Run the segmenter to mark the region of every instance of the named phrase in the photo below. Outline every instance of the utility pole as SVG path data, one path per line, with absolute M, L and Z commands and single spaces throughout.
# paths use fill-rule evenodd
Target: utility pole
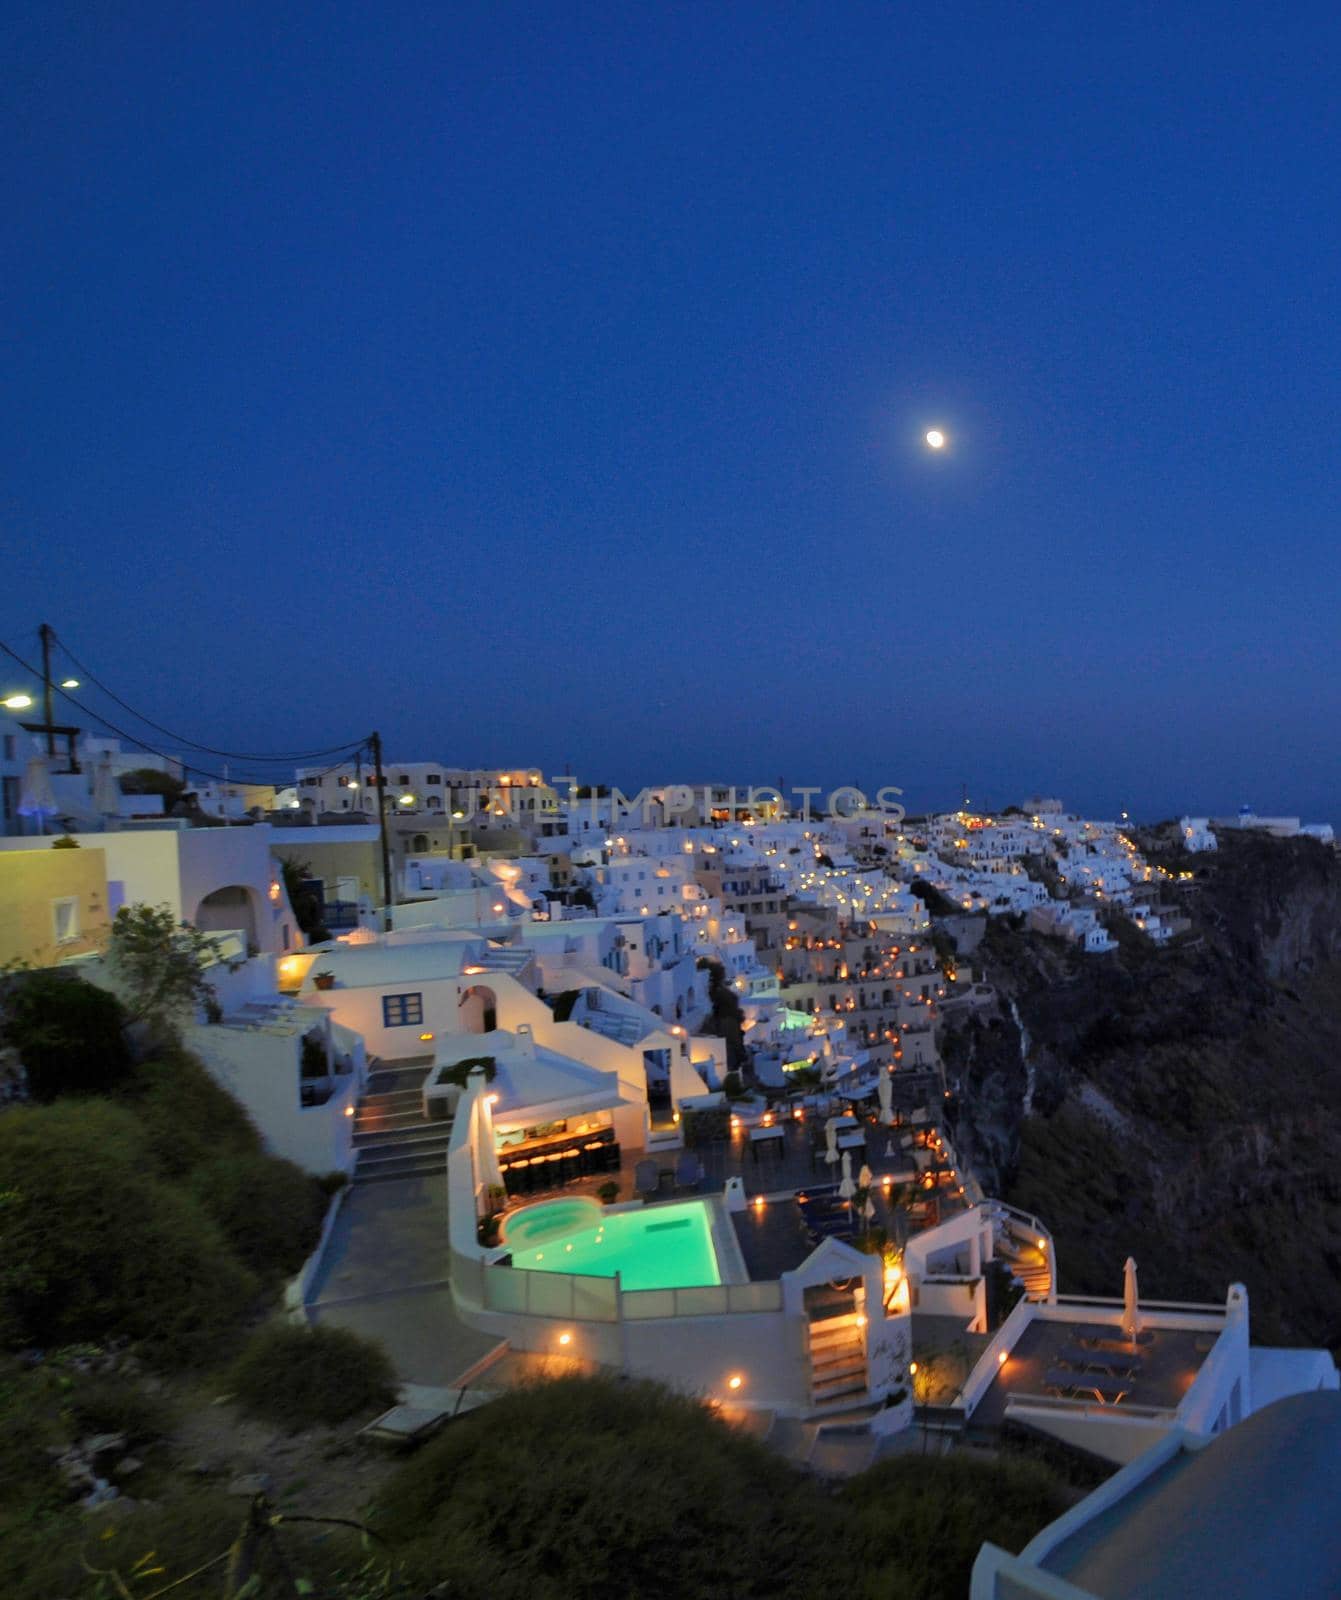
M 389 930 L 391 926 L 391 910 L 393 903 L 392 883 L 385 803 L 385 779 L 382 760 L 382 746 L 379 732 L 374 731 L 370 736 L 369 743 L 375 774 L 380 837 L 380 847 L 384 895 L 384 929 Z
M 44 622 L 39 627 L 42 655 L 43 695 L 44 718 L 48 759 L 55 756 L 54 739 L 51 666 L 51 646 L 54 635 L 51 626 Z

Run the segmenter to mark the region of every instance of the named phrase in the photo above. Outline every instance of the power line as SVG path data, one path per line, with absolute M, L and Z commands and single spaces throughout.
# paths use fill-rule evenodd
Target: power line
M 229 760 L 294 763 L 320 758 L 349 749 L 349 743 L 310 752 L 285 752 L 272 755 L 226 751 L 191 740 L 163 726 L 130 705 L 107 686 L 75 656 L 63 637 L 56 635 L 57 641 L 67 657 L 79 672 L 117 705 L 174 743 Z
M 141 737 L 122 728 L 104 715 L 86 706 L 69 691 L 53 684 L 53 689 L 91 721 L 97 723 L 126 740 L 133 746 L 168 762 L 178 761 L 177 757 L 150 744 Z M 267 779 L 250 779 L 212 771 L 197 764 L 180 761 L 183 768 L 226 784 L 254 782 L 260 786 L 267 786 Z M 345 759 L 362 753 L 368 743 L 366 738 L 337 748 L 341 758 L 327 768 L 321 775 L 338 769 Z M 0 649 L 35 678 L 42 676 L 37 669 L 0 639 Z M 337 753 L 334 749 L 323 753 Z M 239 760 L 253 759 L 239 756 Z M 283 759 L 279 758 L 254 758 L 259 759 Z

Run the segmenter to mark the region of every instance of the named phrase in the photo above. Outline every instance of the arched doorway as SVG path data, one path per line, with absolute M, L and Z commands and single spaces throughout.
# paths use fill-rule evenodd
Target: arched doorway
M 461 1032 L 478 1034 L 493 1031 L 497 1028 L 497 997 L 492 989 L 483 985 L 473 985 L 461 994 L 458 1004 L 458 1021 Z
M 192 919 L 193 925 L 200 931 L 218 933 L 238 931 L 249 950 L 261 948 L 260 925 L 257 913 L 257 896 L 248 886 L 233 884 L 214 890 L 201 900 Z

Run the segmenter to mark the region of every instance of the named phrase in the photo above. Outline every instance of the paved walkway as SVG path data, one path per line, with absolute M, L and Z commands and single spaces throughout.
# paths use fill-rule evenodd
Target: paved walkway
M 331 1237 L 320 1273 L 314 1283 L 309 1308 L 314 1322 L 341 1326 L 382 1343 L 403 1382 L 449 1387 L 462 1373 L 498 1345 L 497 1338 L 464 1325 L 455 1314 L 448 1285 L 446 1175 L 358 1185 L 349 1191 Z

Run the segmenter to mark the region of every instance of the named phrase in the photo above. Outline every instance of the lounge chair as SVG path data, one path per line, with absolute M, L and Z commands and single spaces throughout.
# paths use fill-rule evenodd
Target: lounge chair
M 646 1198 L 656 1194 L 660 1190 L 662 1173 L 657 1163 L 651 1159 L 645 1159 L 638 1162 L 635 1169 L 635 1191 Z
M 686 1150 L 681 1153 L 677 1160 L 674 1175 L 674 1186 L 676 1190 L 690 1190 L 697 1191 L 704 1176 L 704 1169 L 698 1156 L 694 1151 Z
M 1119 1377 L 1131 1378 L 1139 1375 L 1143 1364 L 1140 1356 L 1125 1351 L 1088 1348 L 1073 1344 L 1065 1347 L 1058 1353 L 1056 1360 L 1059 1365 L 1083 1372 L 1097 1372 Z
M 1131 1387 L 1130 1381 L 1098 1374 L 1084 1374 L 1058 1367 L 1049 1369 L 1044 1379 L 1044 1388 L 1062 1396 L 1077 1398 L 1092 1396 L 1102 1404 L 1116 1404 L 1125 1398 Z

